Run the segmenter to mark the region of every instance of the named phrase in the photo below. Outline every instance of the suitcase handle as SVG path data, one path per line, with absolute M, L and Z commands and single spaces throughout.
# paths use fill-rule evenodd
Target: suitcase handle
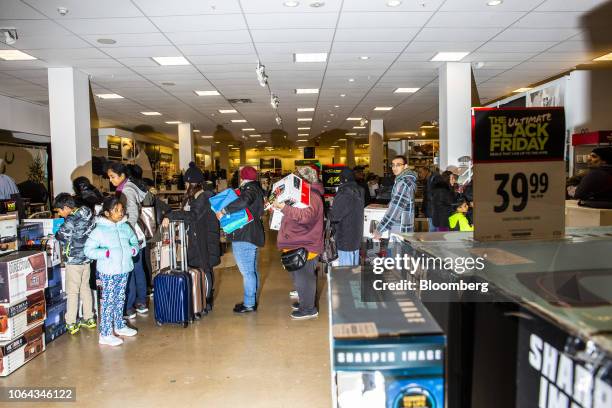
M 169 253 L 170 255 L 170 270 L 178 270 L 178 265 L 176 254 L 177 240 L 176 231 L 178 226 L 179 237 L 178 241 L 181 245 L 181 254 L 180 271 L 184 272 L 188 272 L 187 261 L 187 243 L 185 229 L 185 223 L 181 220 L 174 221 L 170 221 L 169 227 L 170 237 Z

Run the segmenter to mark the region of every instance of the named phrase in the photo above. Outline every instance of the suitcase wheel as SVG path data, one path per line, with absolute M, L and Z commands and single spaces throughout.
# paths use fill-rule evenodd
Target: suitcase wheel
M 159 321 L 157 320 L 155 321 L 156 325 L 161 327 L 162 325 L 163 324 Z

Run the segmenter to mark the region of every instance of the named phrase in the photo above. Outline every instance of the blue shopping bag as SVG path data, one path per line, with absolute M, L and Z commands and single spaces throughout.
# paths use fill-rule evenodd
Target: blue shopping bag
M 226 189 L 210 198 L 211 209 L 212 208 L 214 212 L 218 212 L 225 208 L 228 205 L 237 199 L 239 197 L 233 189 Z
M 243 227 L 255 219 L 247 208 L 239 211 L 232 213 L 224 215 L 220 220 L 220 225 L 224 232 L 228 234 L 233 232 Z

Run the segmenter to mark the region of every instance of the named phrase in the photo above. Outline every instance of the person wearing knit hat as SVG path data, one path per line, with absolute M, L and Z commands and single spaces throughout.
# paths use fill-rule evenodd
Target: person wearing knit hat
M 185 172 L 184 177 L 184 181 L 191 184 L 199 184 L 203 183 L 205 179 L 204 175 L 200 169 L 196 165 L 193 161 L 189 163 L 189 168 Z
M 329 212 L 329 218 L 335 232 L 334 236 L 336 240 L 338 253 L 338 266 L 354 266 L 359 265 L 359 251 L 363 234 L 363 228 L 365 193 L 361 187 L 357 184 L 352 169 L 346 168 L 340 172 L 340 185 L 333 201 L 332 206 Z
M 590 169 L 588 173 L 582 179 L 580 183 L 573 192 L 573 198 L 583 200 L 588 200 L 594 202 L 602 202 L 601 205 L 590 203 L 591 206 L 599 206 L 603 208 L 609 208 L 610 203 L 612 203 L 612 147 L 596 147 L 590 155 L 588 161 Z M 571 196 L 572 191 L 568 190 Z
M 244 297 L 241 303 L 236 304 L 233 310 L 236 313 L 248 313 L 257 311 L 258 300 L 257 295 L 259 284 L 259 275 L 257 261 L 258 248 L 264 246 L 265 241 L 263 224 L 261 218 L 264 213 L 264 198 L 265 194 L 257 179 L 257 170 L 250 166 L 245 166 L 240 171 L 240 184 L 238 198 L 227 206 L 221 211 L 217 213 L 217 218 L 221 218 L 224 214 L 233 213 L 248 208 L 254 219 L 250 223 L 228 235 L 228 240 L 232 242 L 232 252 L 243 278 Z
M 297 174 L 307 182 L 311 184 L 317 183 L 319 181 L 317 171 L 312 168 L 313 167 L 307 166 L 301 166 L 296 169 Z

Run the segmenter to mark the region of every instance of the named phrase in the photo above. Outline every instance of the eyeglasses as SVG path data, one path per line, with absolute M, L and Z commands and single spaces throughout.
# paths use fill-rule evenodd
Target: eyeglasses
M 400 164 L 396 163 L 392 163 L 392 166 L 390 166 L 394 168 L 401 167 L 402 167 L 406 165 L 407 164 L 402 163 Z

